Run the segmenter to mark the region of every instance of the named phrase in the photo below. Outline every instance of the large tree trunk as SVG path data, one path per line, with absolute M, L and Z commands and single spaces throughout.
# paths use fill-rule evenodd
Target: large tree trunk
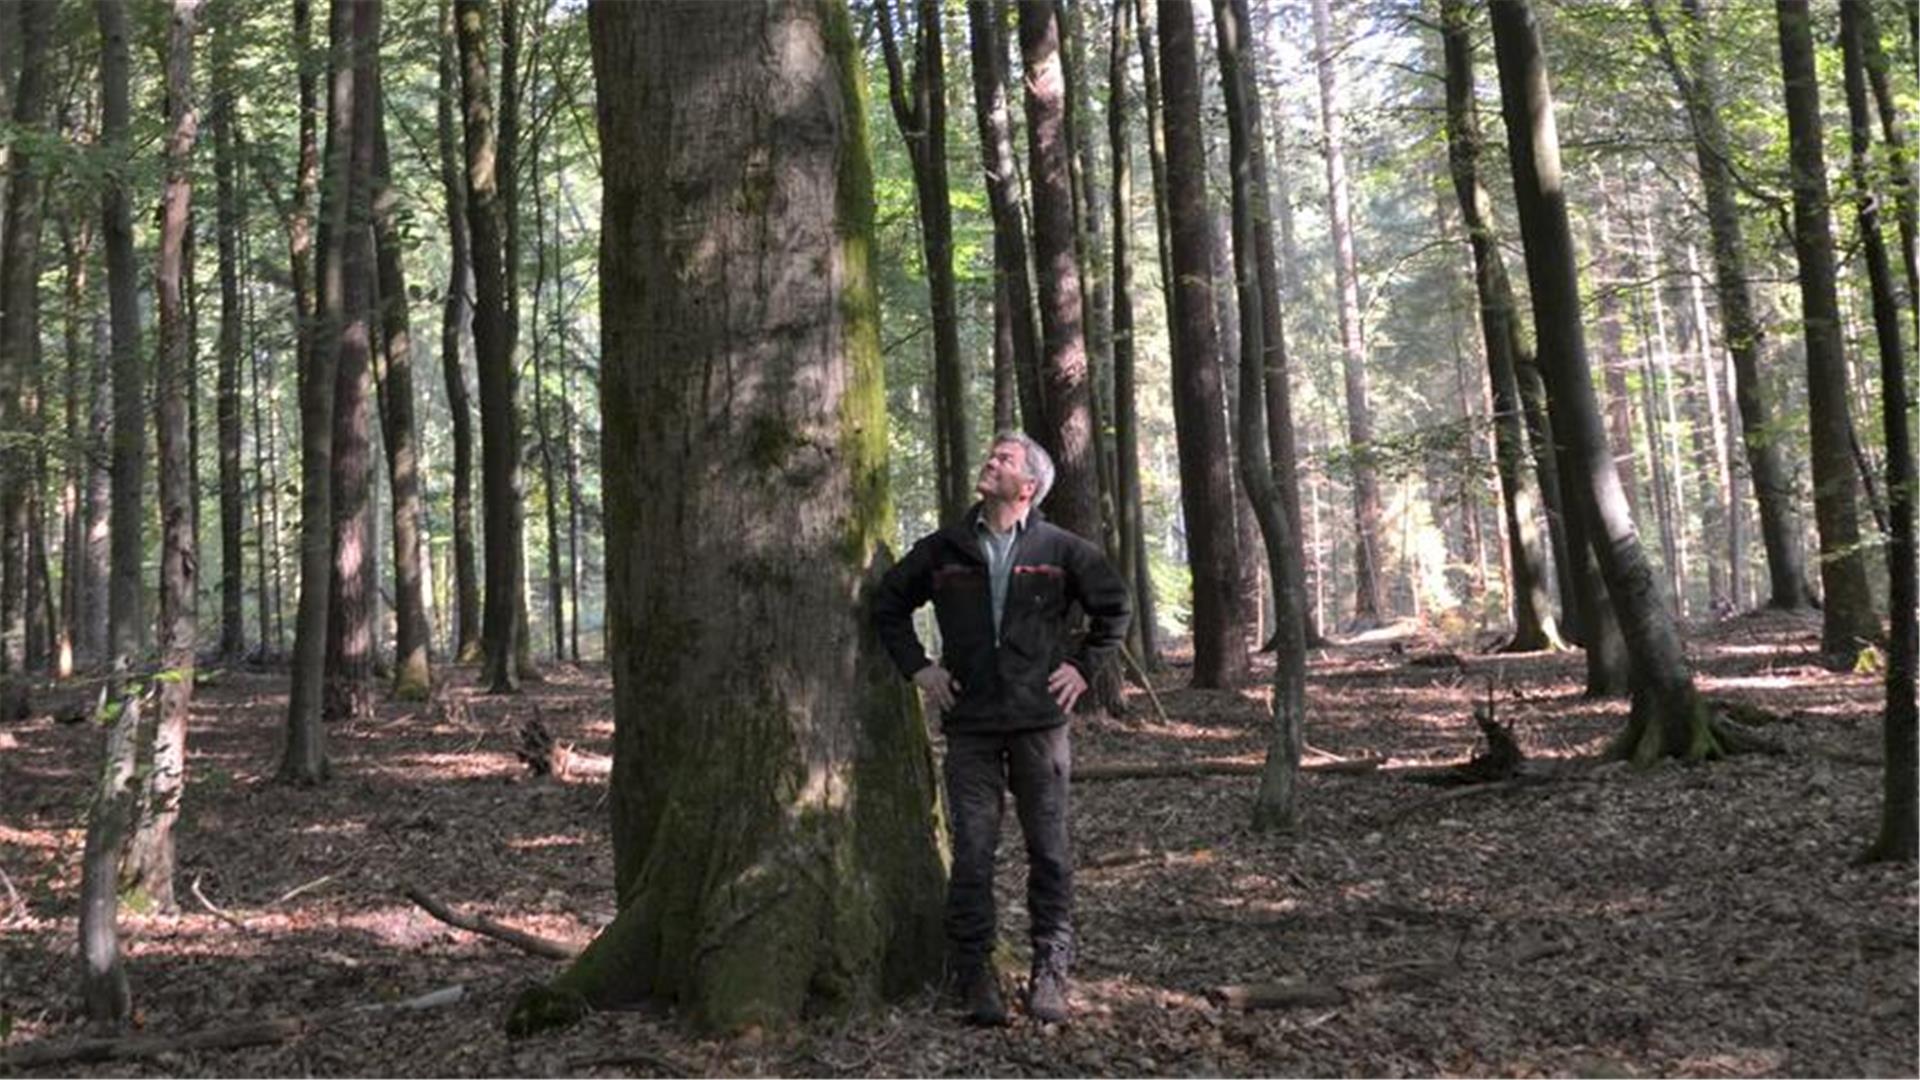
M 409 294 L 402 261 L 397 192 L 393 187 L 385 124 L 384 95 L 375 76 L 371 123 L 373 144 L 372 202 L 382 350 L 374 359 L 391 498 L 392 536 L 394 550 L 396 639 L 392 695 L 399 700 L 424 700 L 432 686 L 429 650 L 432 635 L 426 588 L 424 523 L 425 511 L 412 374 L 413 355 L 408 308 Z
M 218 270 L 221 295 L 216 393 L 219 505 L 221 544 L 221 611 L 220 656 L 234 660 L 244 651 L 243 595 L 244 591 L 242 461 L 242 429 L 240 375 L 244 317 L 239 282 L 239 236 L 244 213 L 235 180 L 236 156 L 232 126 L 235 94 L 232 52 L 238 27 L 230 23 L 215 26 L 212 64 L 213 98 L 209 119 L 214 141 Z
M 1663 756 L 1708 757 L 1727 750 L 1696 690 L 1675 623 L 1661 593 L 1660 583 L 1640 544 L 1610 453 L 1593 391 L 1581 319 L 1579 283 L 1545 59 L 1534 12 L 1526 0 L 1493 0 L 1491 12 L 1509 146 L 1535 316 L 1556 431 L 1583 481 L 1567 494 L 1589 518 L 1591 543 L 1628 651 L 1633 702 L 1630 724 L 1619 742 L 1619 751 L 1644 764 Z
M 1107 435 L 1113 408 L 1111 377 L 1112 342 L 1111 307 L 1101 194 L 1097 181 L 1097 156 L 1094 137 L 1087 128 L 1091 116 L 1090 83 L 1086 70 L 1085 24 L 1091 6 L 1055 0 L 1056 21 L 1061 33 L 1071 183 L 1074 194 L 1075 245 L 1086 315 L 1086 347 L 1091 451 L 1094 463 L 1096 507 L 1101 531 L 1090 538 L 1100 542 L 1110 558 L 1117 556 L 1118 542 L 1113 451 Z M 1114 712 L 1124 711 L 1117 663 L 1105 668 L 1113 679 L 1094 683 L 1094 693 Z
M 281 779 L 300 784 L 322 783 L 328 775 L 323 708 L 332 575 L 334 399 L 347 328 L 346 261 L 352 174 L 352 153 L 361 111 L 356 104 L 367 88 L 359 81 L 358 56 L 373 47 L 365 32 L 373 10 L 352 0 L 333 0 L 329 16 L 327 127 L 316 244 L 319 267 L 314 315 L 310 322 L 301 382 L 302 472 L 301 579 L 291 680 L 287 750 L 280 769 Z
M 1254 233 L 1267 208 L 1265 185 L 1255 162 L 1264 152 L 1258 126 L 1257 85 L 1248 69 L 1250 21 L 1247 0 L 1214 0 L 1214 17 L 1229 132 L 1233 212 L 1234 258 L 1241 338 L 1237 449 L 1240 479 L 1260 525 L 1274 597 L 1276 662 L 1272 732 L 1252 817 L 1256 828 L 1283 830 L 1294 828 L 1299 760 L 1305 737 L 1305 624 L 1301 616 L 1299 547 L 1284 508 L 1268 451 L 1265 380 L 1272 377 L 1264 308 L 1262 263 Z
M 446 198 L 449 257 L 449 273 L 443 301 L 440 350 L 453 441 L 452 514 L 455 619 L 451 655 L 460 663 L 472 662 L 481 658 L 481 596 L 473 520 L 472 466 L 473 452 L 472 410 L 464 364 L 473 340 L 473 280 L 465 179 L 453 107 L 458 94 L 452 0 L 442 0 L 442 30 L 440 38 L 436 118 L 442 183 Z
M 1518 360 L 1525 352 L 1510 282 L 1492 230 L 1491 200 L 1480 177 L 1481 136 L 1474 96 L 1471 34 L 1464 0 L 1444 0 L 1441 11 L 1445 55 L 1448 147 L 1451 176 L 1471 246 L 1482 333 L 1492 393 L 1496 458 L 1511 565 L 1508 589 L 1514 630 L 1504 649 L 1517 652 L 1562 646 L 1547 590 L 1547 552 L 1538 526 L 1539 494 L 1529 452 L 1517 367 Z
M 144 486 L 146 373 L 142 358 L 138 288 L 127 174 L 116 171 L 102 187 L 103 229 L 112 338 L 113 413 L 110 587 L 110 648 L 114 665 L 131 664 L 140 650 L 143 597 L 141 574 L 143 551 L 142 491 Z M 132 153 L 130 130 L 129 50 L 126 8 L 115 0 L 97 0 L 101 39 L 102 143 L 120 161 Z
M 1174 403 L 1181 483 L 1193 593 L 1194 686 L 1212 688 L 1234 687 L 1245 681 L 1249 654 L 1243 627 L 1235 625 L 1233 593 L 1238 575 L 1232 520 L 1232 493 L 1211 285 L 1212 223 L 1207 208 L 1204 150 L 1200 125 L 1200 82 L 1192 6 L 1183 0 L 1162 3 L 1158 28 L 1167 140 L 1167 202 L 1175 303 L 1172 313 Z
M 915 185 L 924 261 L 927 273 L 934 351 L 934 441 L 941 520 L 957 521 L 973 500 L 970 466 L 971 436 L 966 420 L 964 363 L 960 348 L 953 258 L 952 217 L 948 190 L 944 61 L 939 0 L 917 0 L 915 5 L 913 70 L 905 75 L 895 33 L 892 3 L 882 0 L 875 7 L 888 71 L 889 100 L 908 152 Z
M 1112 169 L 1113 257 L 1113 364 L 1116 461 L 1116 508 L 1119 525 L 1121 574 L 1135 593 L 1135 617 L 1130 620 L 1127 643 L 1141 664 L 1151 664 L 1158 658 L 1151 578 L 1147 571 L 1139 453 L 1140 429 L 1136 387 L 1131 228 L 1133 189 L 1133 174 L 1128 128 L 1128 59 L 1132 3 L 1122 3 L 1114 9 L 1110 53 L 1108 124 Z
M 1805 331 L 1811 456 L 1823 602 L 1822 652 L 1837 660 L 1849 660 L 1879 633 L 1860 536 L 1858 487 L 1848 439 L 1852 424 L 1847 395 L 1847 372 L 1838 301 L 1818 90 L 1808 0 L 1775 0 L 1788 122 L 1794 208 L 1794 236 Z
M 1040 378 L 1040 344 L 1036 335 L 1026 233 L 1013 140 L 1011 107 L 1006 89 L 1009 64 L 1004 0 L 967 0 L 975 109 L 994 232 L 996 337 L 1004 323 L 1022 427 L 1037 432 L 1045 425 Z
M 0 433 L 30 432 L 34 423 L 31 381 L 39 366 L 37 308 L 44 163 L 30 147 L 15 139 L 7 166 L 10 176 L 4 207 L 5 231 L 0 253 Z M 0 722 L 24 717 L 29 709 L 28 642 L 31 513 L 28 499 L 35 474 L 33 440 L 9 439 L 0 449 Z M 49 87 L 46 54 L 55 5 L 49 0 L 30 0 L 3 14 L 17 19 L 23 53 L 11 119 L 19 132 L 43 130 Z
M 1066 125 L 1066 97 L 1057 8 L 1051 3 L 1029 3 L 1020 8 L 1019 34 L 1025 77 L 1035 264 L 1042 335 L 1041 379 L 1044 422 L 1035 435 L 1051 453 L 1058 472 L 1045 508 L 1055 524 L 1096 542 L 1102 536 L 1084 325 L 1084 308 L 1075 242 L 1074 206 Z
M 1908 424 L 1907 356 L 1902 342 L 1900 313 L 1893 273 L 1879 222 L 1880 199 L 1872 172 L 1872 123 L 1868 101 L 1868 60 L 1879 53 L 1877 34 L 1860 4 L 1842 4 L 1840 20 L 1849 117 L 1850 161 L 1863 255 L 1869 277 L 1882 384 L 1889 522 L 1890 631 L 1884 721 L 1884 793 L 1880 830 L 1867 858 L 1913 862 L 1920 851 L 1920 807 L 1917 803 L 1916 773 L 1920 771 L 1920 727 L 1916 715 L 1916 603 L 1917 599 L 1913 449 Z
M 1328 220 L 1333 245 L 1349 442 L 1351 452 L 1355 522 L 1355 625 L 1362 628 L 1378 624 L 1388 613 L 1379 535 L 1381 508 L 1375 470 L 1366 456 L 1371 453 L 1372 423 L 1351 214 L 1350 191 L 1345 157 L 1343 106 L 1335 56 L 1330 0 L 1313 0 L 1314 52 L 1320 90 L 1323 146 L 1328 186 Z
M 469 224 L 475 285 L 474 333 L 481 420 L 485 587 L 482 634 L 486 668 L 483 679 L 491 693 L 515 693 L 519 687 L 524 577 L 517 380 L 513 358 L 515 328 L 511 281 L 512 265 L 506 260 L 507 210 L 499 179 L 510 171 L 497 158 L 484 0 L 456 0 L 455 13 L 460 57 Z
M 371 716 L 377 618 L 373 563 L 376 558 L 374 468 L 371 439 L 373 330 L 376 268 L 371 199 L 377 101 L 379 0 L 355 0 L 354 113 L 347 182 L 349 197 L 341 255 L 343 278 L 332 431 L 332 562 L 325 669 L 323 714 L 329 722 Z
M 166 141 L 159 252 L 155 280 L 159 333 L 155 396 L 161 538 L 159 646 L 162 670 L 156 677 L 157 715 L 139 822 L 128 855 L 124 878 L 129 885 L 146 893 L 160 913 L 177 911 L 174 889 L 176 859 L 173 830 L 186 784 L 186 740 L 196 663 L 197 581 L 190 462 L 189 411 L 191 346 L 186 296 L 189 275 L 186 245 L 191 223 L 192 161 L 198 120 L 193 91 L 193 37 L 199 0 L 174 0 L 167 46 L 168 137 Z
M 854 37 L 843 6 L 798 1 L 719 9 L 707 4 L 599 4 L 590 9 L 606 191 L 602 256 L 602 380 L 616 732 L 612 809 L 619 916 L 552 987 L 522 996 L 508 1022 L 517 1031 L 577 1017 L 584 1008 L 647 998 L 672 1003 L 701 1027 L 725 1030 L 841 1011 L 922 987 L 938 972 L 943 945 L 932 760 L 922 720 L 866 627 L 861 579 L 891 526 L 885 476 L 885 423 L 875 297 L 867 266 L 872 214 Z M 704 395 L 700 371 L 731 371 L 732 394 Z

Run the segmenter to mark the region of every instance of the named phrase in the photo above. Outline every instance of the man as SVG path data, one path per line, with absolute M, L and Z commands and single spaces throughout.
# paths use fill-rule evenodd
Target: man
M 1033 957 L 1027 1008 L 1034 1020 L 1053 1024 L 1067 1019 L 1068 974 L 1072 953 L 1072 870 L 1068 836 L 1069 750 L 1067 718 L 1099 665 L 1121 642 L 1130 612 L 1126 587 L 1095 544 L 1047 523 L 1037 509 L 1053 483 L 1054 465 L 1045 450 L 1023 433 L 997 434 L 975 489 L 982 499 L 956 522 L 924 538 L 884 578 L 873 601 L 873 624 L 895 663 L 941 716 L 947 743 L 944 770 L 953 861 L 946 915 L 952 981 L 972 1022 L 1000 1026 L 1008 1017 L 989 957 L 995 940 L 994 868 L 1005 790 L 1012 791 L 1029 854 L 1028 904 Z M 932 599 L 944 647 L 939 662 L 930 660 L 912 626 L 912 612 Z M 1068 614 L 1074 603 L 1088 614 L 1085 639 L 1069 650 Z

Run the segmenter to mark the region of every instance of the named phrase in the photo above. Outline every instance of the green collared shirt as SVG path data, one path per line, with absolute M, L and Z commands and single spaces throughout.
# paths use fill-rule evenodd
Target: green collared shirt
M 975 531 L 989 570 L 990 590 L 996 646 L 1010 580 L 1014 548 L 1026 528 L 1026 517 L 1019 519 L 1009 531 L 1003 534 L 994 532 L 986 521 L 983 513 L 975 519 Z

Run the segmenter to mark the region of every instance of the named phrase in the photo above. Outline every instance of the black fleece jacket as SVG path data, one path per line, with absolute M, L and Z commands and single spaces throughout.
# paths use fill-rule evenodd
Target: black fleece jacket
M 1059 725 L 1067 719 L 1046 687 L 1050 674 L 1063 662 L 1073 664 L 1090 682 L 1097 667 L 1122 641 L 1130 613 L 1129 592 L 1100 549 L 1083 538 L 1048 523 L 1036 508 L 1016 541 L 999 633 L 995 633 L 988 565 L 975 530 L 981 507 L 977 504 L 961 519 L 920 540 L 883 578 L 872 602 L 872 619 L 880 639 L 902 674 L 910 678 L 932 662 L 914 631 L 911 613 L 932 599 L 943 643 L 943 663 L 961 685 L 956 702 L 942 721 L 946 731 L 1011 731 Z M 1069 652 L 1068 615 L 1075 603 L 1088 615 L 1088 630 L 1079 645 Z

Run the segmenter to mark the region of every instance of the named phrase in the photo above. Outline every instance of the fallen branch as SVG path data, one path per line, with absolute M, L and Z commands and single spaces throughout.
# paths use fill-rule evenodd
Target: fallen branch
M 252 930 L 245 922 L 212 903 L 201 889 L 201 876 L 196 874 L 190 883 L 190 892 L 195 898 L 210 914 L 232 926 L 243 931 Z
M 1162 725 L 1172 723 L 1150 679 L 1142 666 L 1123 645 L 1119 650 L 1122 660 L 1131 671 L 1148 696 Z
M 1504 780 L 1452 788 L 1429 797 L 1404 805 L 1380 818 L 1377 823 L 1382 826 L 1394 824 L 1444 803 L 1475 796 L 1513 789 L 1528 783 L 1538 783 L 1542 778 L 1517 776 Z
M 1265 767 L 1265 763 L 1231 759 L 1200 759 L 1186 762 L 1143 762 L 1077 766 L 1072 773 L 1073 781 L 1092 781 L 1134 779 L 1186 778 L 1213 776 L 1260 775 Z M 1384 764 L 1385 758 L 1370 757 L 1308 762 L 1300 766 L 1301 771 L 1340 774 L 1369 773 Z
M 1450 966 L 1438 963 L 1424 963 L 1328 982 L 1301 979 L 1255 984 L 1238 984 L 1218 987 L 1207 991 L 1208 998 L 1221 1007 L 1246 1011 L 1306 1007 L 1328 1008 L 1342 1006 L 1363 995 L 1416 989 L 1437 982 Z
M 290 890 L 275 900 L 267 907 L 272 907 L 283 904 L 308 891 L 333 880 L 335 874 L 329 873 Z
M 404 1001 L 344 1007 L 306 1015 L 252 1021 L 181 1035 L 154 1035 L 88 1038 L 58 1043 L 34 1043 L 0 1054 L 0 1069 L 33 1068 L 55 1063 L 137 1059 L 190 1051 L 234 1049 L 289 1040 L 357 1016 L 443 1007 L 461 1002 L 466 996 L 465 986 L 455 985 Z
M 453 927 L 496 939 L 535 955 L 558 960 L 572 960 L 580 953 L 579 949 L 567 943 L 517 930 L 484 916 L 463 916 L 453 911 L 437 900 L 414 886 L 408 886 L 403 893 L 406 897 L 436 919 Z

